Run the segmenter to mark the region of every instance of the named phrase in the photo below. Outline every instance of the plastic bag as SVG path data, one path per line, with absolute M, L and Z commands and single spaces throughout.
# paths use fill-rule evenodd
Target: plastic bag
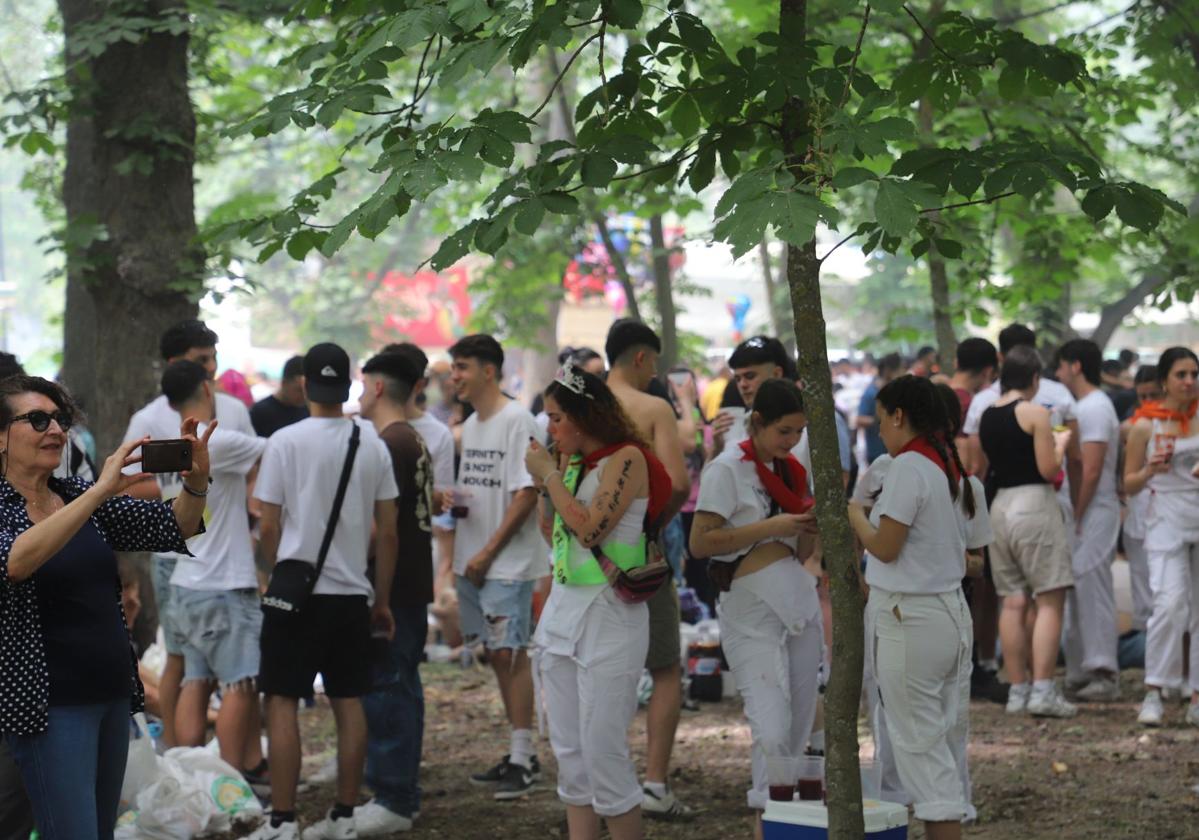
M 158 760 L 148 730 L 147 722 L 144 713 L 138 713 L 130 720 L 130 738 L 127 762 L 120 797 L 120 811 L 124 811 L 134 806 L 138 793 L 155 783 L 159 778 Z
M 187 840 L 200 834 L 228 832 L 235 821 L 260 818 L 263 812 L 262 806 L 240 773 L 204 747 L 171 749 L 158 760 L 158 780 L 137 794 L 137 839 L 142 840 Z

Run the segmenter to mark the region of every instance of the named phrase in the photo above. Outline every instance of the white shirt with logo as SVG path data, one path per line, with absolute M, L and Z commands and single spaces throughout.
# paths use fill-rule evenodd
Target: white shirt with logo
M 390 453 L 370 423 L 343 419 L 310 417 L 279 430 L 267 440 L 254 494 L 261 502 L 282 506 L 281 535 L 276 560 L 295 559 L 316 563 L 348 449 L 353 422 L 361 427 L 360 445 L 355 457 L 346 494 L 324 568 L 313 590 L 316 595 L 374 595 L 366 571 L 376 501 L 398 498 Z
M 542 435 L 531 413 L 517 402 L 509 401 L 485 422 L 473 413 L 462 425 L 462 452 L 455 492 L 455 506 L 467 506 L 467 516 L 456 520 L 453 569 L 456 575 L 463 575 L 469 561 L 477 554 L 500 527 L 515 492 L 534 486 L 524 461 L 530 438 L 541 440 Z M 495 558 L 488 571 L 487 579 L 510 581 L 535 580 L 549 573 L 547 554 L 534 515 L 530 515 Z

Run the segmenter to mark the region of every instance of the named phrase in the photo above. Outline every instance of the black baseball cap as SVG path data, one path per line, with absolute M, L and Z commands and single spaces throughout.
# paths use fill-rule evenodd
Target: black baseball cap
M 782 368 L 785 373 L 794 369 L 794 364 L 785 347 L 779 339 L 764 335 L 757 335 L 741 342 L 727 360 L 729 367 L 734 369 L 769 363 Z
M 349 356 L 341 347 L 333 343 L 322 343 L 314 346 L 304 356 L 303 370 L 305 378 L 305 387 L 307 398 L 314 403 L 340 405 L 348 400 L 351 381 Z

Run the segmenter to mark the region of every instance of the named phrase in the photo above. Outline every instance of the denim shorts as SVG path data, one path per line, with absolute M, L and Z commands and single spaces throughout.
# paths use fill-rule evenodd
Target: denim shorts
M 151 582 L 156 605 L 159 625 L 163 634 L 164 646 L 168 654 L 178 655 L 182 653 L 178 636 L 175 607 L 173 600 L 170 579 L 177 564 L 178 556 L 173 554 L 156 554 L 151 554 Z
M 459 602 L 459 614 L 461 630 L 466 644 L 473 644 L 481 640 L 488 650 L 528 648 L 531 639 L 533 581 L 486 580 L 482 588 L 477 587 L 466 578 L 460 576 L 455 579 Z
M 252 589 L 206 591 L 174 586 L 172 594 L 175 613 L 176 641 L 184 657 L 184 681 L 200 680 L 215 681 L 225 686 L 258 676 L 260 659 L 260 638 L 263 619 L 258 592 Z

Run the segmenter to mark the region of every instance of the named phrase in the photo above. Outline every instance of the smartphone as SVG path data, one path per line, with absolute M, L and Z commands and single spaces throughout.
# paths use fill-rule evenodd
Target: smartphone
M 174 439 L 172 440 L 152 440 L 141 445 L 142 459 L 140 467 L 143 472 L 156 473 L 175 473 L 192 469 L 192 444 L 189 440 Z
M 685 387 L 690 380 L 691 374 L 685 371 L 669 372 L 668 374 L 668 378 L 672 384 L 679 388 Z

